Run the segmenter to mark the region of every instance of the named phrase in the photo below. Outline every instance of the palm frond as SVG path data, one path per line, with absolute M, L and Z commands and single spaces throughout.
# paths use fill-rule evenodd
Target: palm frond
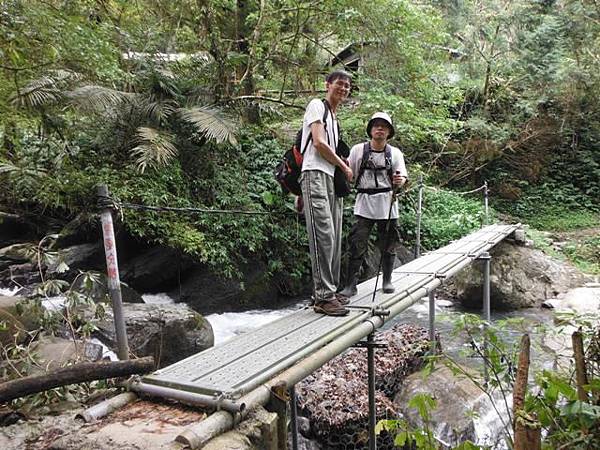
M 209 139 L 214 141 L 218 144 L 226 142 L 236 146 L 237 142 L 235 138 L 236 126 L 233 121 L 225 116 L 218 110 L 205 107 L 196 107 L 194 108 L 183 108 L 179 109 L 179 113 L 182 118 L 196 127 L 197 130 L 202 133 Z
M 40 177 L 46 175 L 46 171 L 40 168 L 39 169 L 29 168 L 24 166 L 20 166 L 7 161 L 0 161 L 0 174 L 13 174 L 19 177 Z
M 131 150 L 131 154 L 136 160 L 138 170 L 143 173 L 148 167 L 157 168 L 166 165 L 174 156 L 178 152 L 173 142 L 173 136 L 150 127 L 139 127 L 136 133 L 139 144 Z
M 172 101 L 152 101 L 148 99 L 142 101 L 140 106 L 140 110 L 144 117 L 150 120 L 155 123 L 164 124 L 177 108 L 177 105 Z
M 150 93 L 152 98 L 157 101 L 177 98 L 180 94 L 177 79 L 171 70 L 167 68 L 155 67 L 148 72 L 145 82 L 147 89 Z
M 74 72 L 66 70 L 54 70 L 36 80 L 31 80 L 18 94 L 11 99 L 11 103 L 16 107 L 29 108 L 36 108 L 55 104 L 62 99 L 64 90 L 69 83 L 79 79 L 80 75 Z
M 84 112 L 95 113 L 108 113 L 112 112 L 124 103 L 134 98 L 134 94 L 124 92 L 96 85 L 85 85 L 74 89 L 65 93 L 65 96 L 71 105 Z

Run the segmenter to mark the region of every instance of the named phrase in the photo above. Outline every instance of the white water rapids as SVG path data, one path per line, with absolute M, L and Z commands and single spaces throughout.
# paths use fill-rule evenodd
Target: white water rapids
M 213 329 L 216 346 L 235 336 L 260 327 L 300 309 L 307 304 L 307 300 L 276 310 L 250 310 L 242 312 L 228 312 L 205 315 Z M 436 299 L 436 328 L 442 337 L 442 343 L 444 351 L 460 360 L 462 364 L 476 368 L 482 364 L 478 358 L 468 358 L 458 356 L 467 345 L 462 338 L 452 336 L 450 332 L 454 326 L 453 322 L 462 313 L 448 300 Z M 481 414 L 474 419 L 475 433 L 479 444 L 486 444 L 496 449 L 506 448 L 503 442 L 498 442 L 498 432 L 502 427 L 502 422 L 488 400 L 489 404 L 479 409 Z M 390 327 L 396 323 L 413 323 L 428 329 L 429 323 L 428 299 L 424 298 L 389 322 L 384 328 Z M 542 323 L 548 319 L 539 310 L 521 311 L 504 314 L 494 313 L 493 320 L 509 316 L 516 317 L 523 316 Z M 142 295 L 145 304 L 170 304 L 175 301 L 165 293 L 147 294 Z M 42 300 L 43 305 L 49 310 L 58 310 L 64 306 L 64 297 L 59 296 Z M 111 359 L 116 359 L 116 355 L 95 338 L 93 341 L 103 346 L 104 350 Z M 12 296 L 16 293 L 17 289 L 0 289 L 0 295 Z M 522 330 L 511 331 L 511 339 L 517 340 Z

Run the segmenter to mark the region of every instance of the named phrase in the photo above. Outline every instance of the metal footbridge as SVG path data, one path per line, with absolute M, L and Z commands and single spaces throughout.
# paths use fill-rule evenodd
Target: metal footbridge
M 442 282 L 484 255 L 493 247 L 516 231 L 521 225 L 490 225 L 444 247 L 428 253 L 394 270 L 391 278 L 396 292 L 386 295 L 379 289 L 373 299 L 375 278 L 358 285 L 358 294 L 351 299 L 349 316 L 331 317 L 314 313 L 311 308 L 305 308 L 253 331 L 235 337 L 224 343 L 187 358 L 144 377 L 132 386 L 134 390 L 148 394 L 207 404 L 234 413 L 240 413 L 247 406 L 266 403 L 268 392 L 264 387 L 272 388 L 276 382 L 283 382 L 290 387 L 324 363 L 371 333 L 386 322 L 432 292 Z

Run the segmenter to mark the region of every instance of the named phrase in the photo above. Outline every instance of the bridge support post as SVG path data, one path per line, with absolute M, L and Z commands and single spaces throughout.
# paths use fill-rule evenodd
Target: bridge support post
M 298 450 L 298 439 L 297 416 L 297 399 L 295 390 L 295 386 L 291 386 L 289 389 L 290 404 L 291 416 L 291 428 L 292 446 L 292 450 Z
M 419 175 L 418 190 L 418 203 L 416 217 L 416 235 L 414 254 L 415 259 L 420 257 L 420 249 L 421 243 L 420 245 L 421 222 L 422 208 L 423 190 L 424 187 L 423 182 L 423 174 Z
M 489 191 L 487 179 L 484 183 L 484 224 L 487 225 L 489 224 L 489 209 L 488 205 L 489 201 Z
M 487 252 L 483 252 L 478 259 L 482 260 L 484 264 L 483 271 L 483 308 L 486 330 L 491 322 L 491 312 L 490 289 L 490 271 L 491 255 Z M 488 346 L 487 333 L 484 337 L 483 347 L 484 369 L 484 378 L 486 385 L 489 380 L 488 367 Z
M 271 388 L 271 394 L 269 403 L 267 409 L 277 414 L 277 450 L 288 450 L 287 441 L 287 426 L 288 420 L 287 407 L 287 403 L 290 399 L 285 383 L 281 382 Z
M 123 315 L 122 300 L 119 275 L 116 245 L 112 215 L 112 208 L 110 202 L 108 189 L 107 185 L 98 185 L 97 190 L 98 202 L 101 207 L 101 221 L 107 269 L 108 285 L 108 289 L 112 302 L 116 338 L 118 349 L 117 353 L 120 360 L 125 360 L 129 359 L 129 351 L 125 323 Z
M 375 430 L 376 424 L 376 411 L 375 388 L 375 362 L 374 360 L 375 350 L 374 331 L 368 335 L 367 340 L 368 373 L 368 387 L 369 409 L 369 450 L 376 450 L 377 447 Z
M 428 292 L 429 306 L 429 337 L 431 345 L 431 350 L 430 352 L 432 355 L 437 353 L 437 349 L 435 331 L 435 290 L 431 290 Z

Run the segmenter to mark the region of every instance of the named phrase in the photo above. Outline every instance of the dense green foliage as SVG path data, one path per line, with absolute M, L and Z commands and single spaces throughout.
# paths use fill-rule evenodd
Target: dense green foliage
M 600 390 L 600 336 L 598 332 L 598 313 L 584 314 L 563 314 L 559 316 L 560 325 L 549 327 L 541 324 L 535 329 L 525 319 L 508 319 L 487 323 L 478 316 L 470 314 L 461 315 L 455 322 L 454 334 L 463 336 L 469 344 L 463 351 L 465 358 L 479 357 L 486 369 L 476 372 L 460 363 L 448 354 L 431 355 L 424 376 L 442 364 L 449 368 L 456 378 L 472 384 L 488 398 L 494 412 L 502 424 L 498 433 L 507 448 L 515 448 L 514 420 L 522 421 L 533 429 L 541 430 L 541 449 L 548 450 L 561 448 L 594 449 L 600 445 L 600 408 L 597 403 Z M 437 401 L 428 393 L 415 394 L 407 406 L 417 411 L 420 419 L 418 425 L 405 419 L 380 421 L 377 426 L 378 432 L 385 430 L 395 435 L 395 444 L 400 448 L 407 446 L 421 450 L 433 450 L 439 448 L 432 422 L 432 413 L 437 407 Z M 523 404 L 516 417 L 512 404 L 520 365 L 519 354 L 523 349 L 525 340 L 521 339 L 521 346 L 516 345 L 514 333 L 516 329 L 533 334 L 531 352 L 538 357 L 530 359 L 534 382 L 524 394 Z M 587 383 L 582 385 L 575 375 L 574 360 L 565 358 L 562 352 L 544 346 L 545 339 L 538 343 L 538 336 L 550 337 L 560 342 L 561 337 L 570 337 L 564 333 L 578 330 L 582 337 Z M 559 369 L 548 370 L 542 368 L 541 353 L 553 354 L 554 362 Z M 490 448 L 465 441 L 451 448 L 457 450 Z
M 234 275 L 248 256 L 260 254 L 283 291 L 293 293 L 308 270 L 304 230 L 292 210 L 291 198 L 280 195 L 270 172 L 300 122 L 304 104 L 323 89 L 323 74 L 334 55 L 346 48 L 362 57 L 353 83 L 357 86 L 340 115 L 346 140 L 352 143 L 364 139 L 364 125 L 374 110 L 389 110 L 397 125 L 396 143 L 404 149 L 411 174 L 423 173 L 427 184 L 445 188 L 425 193 L 423 223 L 423 246 L 433 249 L 478 226 L 483 219 L 480 201 L 452 195 L 451 189 L 468 190 L 489 179 L 494 208 L 539 228 L 562 229 L 597 225 L 600 208 L 600 115 L 593 99 L 597 97 L 600 77 L 597 70 L 600 12 L 595 3 L 584 0 L 526 1 L 436 1 L 415 3 L 403 0 L 337 0 L 316 5 L 303 1 L 121 1 L 9 0 L 0 4 L 0 176 L 6 188 L 0 192 L 0 210 L 32 217 L 44 214 L 56 232 L 68 224 L 88 224 L 93 231 L 94 184 L 107 183 L 118 200 L 147 205 L 246 210 L 261 213 L 252 215 L 175 214 L 124 210 L 123 222 L 128 232 L 144 241 L 167 244 L 211 265 L 219 274 Z M 415 184 L 403 203 L 403 234 L 410 245 L 414 236 Z

